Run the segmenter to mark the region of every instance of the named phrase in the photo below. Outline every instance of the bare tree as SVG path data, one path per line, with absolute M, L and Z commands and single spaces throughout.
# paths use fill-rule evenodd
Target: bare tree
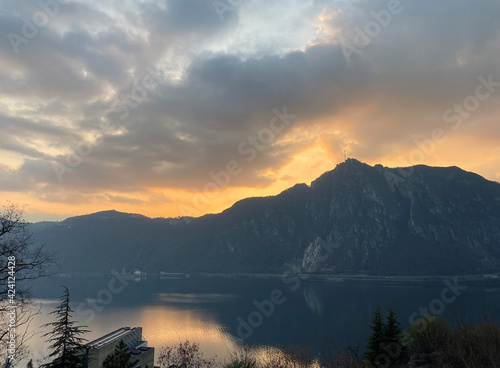
M 172 345 L 162 348 L 157 359 L 158 364 L 161 368 L 165 368 L 173 366 L 180 366 L 184 365 L 188 367 L 205 368 L 211 368 L 216 367 L 215 358 L 208 359 L 204 358 L 203 353 L 201 352 L 197 343 L 190 343 L 188 340 L 183 343 L 179 343 L 178 345 Z
M 31 302 L 29 281 L 48 275 L 50 271 L 50 266 L 54 264 L 53 257 L 44 250 L 43 246 L 36 244 L 24 218 L 24 207 L 9 202 L 0 213 L 0 345 L 1 349 L 0 357 L 3 361 L 10 355 L 14 355 L 17 361 L 27 355 L 26 342 L 35 334 L 28 328 L 31 322 L 40 309 L 35 308 Z M 6 368 L 11 366 L 12 362 L 6 364 Z M 14 348 L 14 354 L 12 354 L 12 348 Z

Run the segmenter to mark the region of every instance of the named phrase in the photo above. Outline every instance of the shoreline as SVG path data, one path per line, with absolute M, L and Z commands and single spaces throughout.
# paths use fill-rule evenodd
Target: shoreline
M 287 279 L 298 278 L 303 281 L 316 282 L 351 283 L 357 283 L 387 285 L 426 285 L 439 284 L 448 279 L 458 278 L 466 282 L 479 285 L 483 284 L 487 285 L 496 284 L 500 285 L 500 275 L 488 274 L 464 275 L 452 275 L 432 276 L 424 275 L 400 276 L 366 275 L 362 274 L 354 275 L 335 275 L 296 273 L 277 274 L 271 273 L 219 273 L 198 272 L 194 273 L 163 273 L 148 274 L 144 273 L 139 275 L 129 274 L 121 274 L 124 278 L 134 280 L 159 279 L 181 279 L 185 278 L 202 279 L 261 279 L 282 280 L 286 275 Z M 60 278 L 69 277 L 99 277 L 112 275 L 110 273 L 68 273 L 55 276 Z

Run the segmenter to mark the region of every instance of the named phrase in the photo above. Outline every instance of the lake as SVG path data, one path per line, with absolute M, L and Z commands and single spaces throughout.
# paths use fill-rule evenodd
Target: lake
M 42 305 L 42 314 L 37 316 L 32 326 L 40 331 L 39 326 L 52 320 L 52 316 L 47 315 L 57 304 L 62 291 L 61 285 L 66 285 L 70 290 L 74 319 L 88 326 L 91 332 L 84 336 L 90 341 L 123 326 L 142 326 L 144 336 L 155 349 L 157 354 L 161 347 L 187 340 L 198 343 L 206 356 L 217 355 L 221 361 L 236 345 L 244 343 L 256 348 L 264 347 L 309 346 L 315 353 L 330 348 L 338 350 L 349 344 L 365 344 L 369 331 L 369 324 L 377 306 L 394 308 L 405 328 L 409 326 L 409 320 L 419 314 L 419 308 L 429 308 L 433 311 L 442 313 L 449 321 L 455 321 L 458 315 L 464 315 L 476 322 L 486 309 L 496 320 L 500 320 L 500 286 L 494 283 L 487 285 L 468 285 L 459 279 L 453 290 L 440 281 L 430 285 L 385 285 L 356 282 L 340 282 L 269 279 L 249 278 L 156 278 L 125 280 L 115 276 L 94 277 L 68 277 L 39 280 L 33 285 L 33 292 L 36 302 Z M 46 344 L 41 336 L 36 336 L 30 343 L 37 358 L 47 353 Z

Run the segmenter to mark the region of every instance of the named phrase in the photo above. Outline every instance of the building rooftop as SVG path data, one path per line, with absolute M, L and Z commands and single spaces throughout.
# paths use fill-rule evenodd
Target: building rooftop
M 117 341 L 122 340 L 132 349 L 136 347 L 135 343 L 136 344 L 142 341 L 142 328 L 138 327 L 133 328 L 127 327 L 122 327 L 87 344 L 87 347 L 92 348 L 100 348 L 106 345 Z

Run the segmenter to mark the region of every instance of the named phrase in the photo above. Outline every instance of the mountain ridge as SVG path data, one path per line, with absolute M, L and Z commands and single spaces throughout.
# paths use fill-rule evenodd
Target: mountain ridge
M 62 271 L 93 272 L 108 272 L 112 269 L 177 272 L 228 272 L 277 273 L 289 269 L 328 274 L 363 273 L 382 275 L 424 275 L 488 273 L 497 271 L 500 263 L 500 184 L 454 166 L 445 168 L 420 165 L 407 168 L 388 168 L 381 165 L 370 166 L 353 159 L 349 159 L 317 178 L 310 185 L 297 184 L 275 196 L 246 198 L 217 214 L 210 214 L 195 218 L 151 218 L 141 215 L 122 213 L 114 210 L 73 217 L 49 226 L 31 225 L 35 236 L 61 256 Z M 325 249 L 322 244 L 337 244 L 334 249 Z
M 119 215 L 127 215 L 144 217 L 152 220 L 161 219 L 180 219 L 184 218 L 197 219 L 205 216 L 218 215 L 230 209 L 241 202 L 254 199 L 268 198 L 275 197 L 292 190 L 297 187 L 309 189 L 318 180 L 323 176 L 333 172 L 338 167 L 346 162 L 353 161 L 372 167 L 354 158 L 348 158 L 347 160 L 338 164 L 337 167 L 322 174 L 308 185 L 305 183 L 298 183 L 290 187 L 275 195 L 249 197 L 236 201 L 234 204 L 218 213 L 209 213 L 196 217 L 187 216 L 169 217 L 165 217 L 161 216 L 157 217 L 152 217 L 138 213 L 128 212 L 124 212 L 113 209 L 100 211 L 86 214 L 72 216 L 60 221 L 40 221 L 34 222 L 31 224 L 52 223 L 59 223 L 68 220 L 88 216 L 112 214 Z M 487 179 L 476 173 L 464 170 L 457 166 L 430 166 L 421 164 L 410 167 L 398 167 L 390 168 L 377 163 L 373 168 L 379 167 L 384 169 L 395 170 L 407 170 L 413 168 L 447 169 L 456 169 L 462 172 L 474 175 L 486 181 L 500 185 L 500 183 L 496 181 Z

